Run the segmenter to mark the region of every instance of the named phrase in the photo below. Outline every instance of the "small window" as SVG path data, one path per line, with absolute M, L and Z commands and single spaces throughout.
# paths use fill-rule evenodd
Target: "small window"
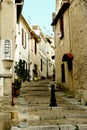
M 62 78 L 62 82 L 65 82 L 65 69 L 64 62 L 61 66 L 61 73 L 62 77 L 60 78 Z
M 22 27 L 22 46 L 24 46 L 24 31 Z
M 43 62 L 41 58 L 41 72 L 43 69 Z
M 27 41 L 26 36 L 27 36 L 25 31 L 25 43 L 24 48 L 26 48 L 26 43 Z
M 26 48 L 26 44 L 27 40 L 26 37 L 26 33 L 22 27 L 22 45 L 25 50 Z
M 4 49 L 5 59 L 11 59 L 11 45 L 10 40 L 5 40 Z
M 60 39 L 62 39 L 64 36 L 64 26 L 63 15 L 62 15 L 60 19 L 60 29 L 61 35 Z
M 37 44 L 35 40 L 35 54 L 37 54 Z

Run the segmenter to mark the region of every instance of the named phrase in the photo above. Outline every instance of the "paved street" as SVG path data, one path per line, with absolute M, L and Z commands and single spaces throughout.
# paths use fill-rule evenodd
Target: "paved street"
M 11 106 L 11 98 L 9 97 L 0 98 L 1 105 L 0 106 L 0 117 L 1 119 L 0 124 L 1 128 L 0 130 L 41 130 L 87 130 L 87 106 L 83 106 L 75 99 L 71 97 L 66 95 L 65 93 L 61 92 L 56 88 L 56 90 L 55 94 L 57 106 L 55 107 L 50 107 L 50 102 L 51 94 L 50 85 L 51 81 L 49 80 L 44 80 L 40 81 L 30 82 L 23 83 L 20 94 L 20 96 L 15 98 L 14 101 L 15 105 L 13 106 Z

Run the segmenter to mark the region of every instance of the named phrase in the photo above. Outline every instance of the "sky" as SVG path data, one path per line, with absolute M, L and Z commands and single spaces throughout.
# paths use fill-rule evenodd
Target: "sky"
M 52 21 L 52 13 L 55 12 L 55 0 L 24 0 L 24 4 L 22 13 L 24 17 L 30 25 L 39 25 L 41 29 L 43 32 L 44 33 L 47 35 L 53 35 L 53 30 L 51 25 Z

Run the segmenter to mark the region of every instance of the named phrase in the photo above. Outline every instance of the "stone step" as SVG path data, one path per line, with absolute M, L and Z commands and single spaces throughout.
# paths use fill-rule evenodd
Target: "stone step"
M 16 126 L 19 126 L 17 127 L 12 127 L 12 130 L 31 130 L 35 129 L 36 130 L 56 130 L 76 130 L 75 124 L 87 124 L 87 112 L 81 109 L 75 105 L 74 105 L 67 100 L 65 98 L 64 92 L 61 97 L 61 92 L 56 91 L 55 94 L 57 105 L 57 107 L 50 107 L 50 102 L 51 94 L 50 87 L 50 83 L 43 84 L 45 83 L 42 83 L 44 82 L 38 83 L 35 82 L 30 84 L 26 83 L 23 87 L 22 85 L 20 96 L 15 101 L 16 104 L 18 108 L 17 107 L 18 115 L 18 119 L 12 120 L 14 126 L 16 122 Z M 69 125 L 66 124 L 71 124 L 70 127 L 65 127 Z M 63 128 L 62 124 L 63 125 L 65 126 Z M 60 124 L 61 126 L 59 126 Z
M 57 119 L 52 119 L 46 120 L 48 119 L 38 120 L 30 120 L 29 123 L 30 126 L 34 126 L 47 125 L 47 126 L 52 125 L 64 125 L 73 124 L 71 125 L 80 124 L 87 124 L 87 121 L 86 120 L 87 118 L 72 118 L 73 117 L 64 119 L 63 118 Z M 87 130 L 87 129 L 86 128 L 86 130 Z
M 56 107 L 52 107 L 48 106 L 44 107 L 38 106 L 40 107 L 36 106 L 35 107 L 33 106 L 28 106 L 28 110 L 31 111 L 42 111 L 40 110 L 45 111 L 43 110 L 50 111 L 60 111 L 61 109 L 61 111 L 65 110 L 70 111 L 68 110 L 73 111 L 75 111 L 73 110 L 80 112 L 78 111 L 86 113 L 83 108 L 82 110 L 79 108 L 77 108 L 73 106 L 72 107 L 70 106 L 62 107 L 58 106 Z
M 65 118 L 62 117 L 55 119 L 53 116 L 52 119 L 42 117 L 44 118 L 42 119 L 39 117 L 36 116 L 32 117 L 34 116 L 30 117 L 27 119 L 21 119 L 23 120 L 18 119 L 21 120 L 17 122 L 17 119 L 15 120 L 16 124 L 12 122 L 12 126 L 19 126 L 18 123 L 19 125 L 22 121 L 25 125 L 30 126 L 40 126 L 44 125 L 42 126 L 56 125 L 66 125 L 70 124 L 74 125 L 79 124 L 84 124 L 85 125 L 86 124 L 87 126 L 87 119 L 86 121 L 87 117 L 85 118 L 78 117 L 78 118 L 75 117 L 71 118 L 73 117 Z
M 22 85 L 21 89 L 33 89 L 38 88 L 36 89 L 40 88 L 43 89 L 44 88 L 45 89 L 50 87 L 50 84 L 29 84 L 25 85 Z
M 58 125 L 63 124 L 61 125 L 66 124 L 80 124 L 78 123 L 82 124 L 80 123 L 85 124 L 87 124 L 87 114 L 83 113 L 82 114 L 78 113 L 79 114 L 73 113 L 65 113 L 67 112 L 60 114 L 62 113 L 58 114 L 60 113 L 57 114 L 57 112 L 55 113 L 51 113 L 49 112 L 48 114 L 48 111 L 44 113 L 41 115 L 40 115 L 36 113 L 26 112 L 27 113 L 23 112 L 20 112 L 19 110 L 18 115 L 18 122 L 22 122 L 23 121 L 28 122 L 29 126 L 33 126 L 46 125 Z M 17 122 L 17 119 L 16 120 Z
M 58 116 L 68 117 L 69 115 L 73 117 L 74 115 L 76 117 L 78 115 L 82 117 L 83 115 L 83 117 L 87 117 L 87 113 L 80 110 L 72 110 L 64 109 L 66 110 L 62 109 L 60 109 L 56 110 L 58 109 L 54 110 L 49 110 L 43 109 L 45 110 L 41 109 L 43 110 L 40 109 L 38 110 L 33 111 L 35 110 L 32 111 L 31 109 L 31 111 L 29 110 L 30 115 L 43 116 L 57 116 L 58 114 Z M 66 115 L 67 115 L 68 116 L 66 116 Z
M 30 100 L 32 99 L 28 100 L 28 99 L 26 100 L 30 102 L 29 103 L 30 105 L 37 104 L 37 105 L 40 104 L 49 104 L 50 103 L 50 99 L 49 97 L 46 101 L 45 99 L 42 100 L 38 98 L 38 100 Z M 75 108 L 77 107 L 72 105 L 73 104 L 68 104 L 67 102 L 65 103 L 57 101 L 56 101 L 59 107 L 60 106 L 66 107 L 66 106 L 72 109 Z M 43 96 L 43 98 L 44 98 L 44 97 Z
M 22 92 L 22 94 L 21 92 L 22 96 L 27 96 L 25 95 L 32 96 L 50 96 L 50 92 L 48 91 L 30 91 L 27 93 L 23 92 L 25 93 Z
M 23 125 L 22 128 L 16 127 L 15 126 L 11 128 L 13 129 L 10 130 L 87 130 L 87 124 L 82 124 L 74 125 L 68 124 L 70 125 L 56 125 L 42 126 L 30 126 L 23 128 Z
M 24 128 L 13 127 L 12 130 L 63 130 L 59 128 L 62 128 L 62 126 L 58 126 L 52 125 L 53 126 L 48 125 L 50 126 L 30 126 L 24 129 Z M 64 130 L 68 130 L 67 129 L 71 127 L 72 129 L 73 130 L 75 129 L 75 126 L 69 125 L 71 126 L 66 125 L 68 126 L 65 126 L 65 128 L 68 128 Z
M 40 87 L 45 87 L 43 88 L 51 86 L 50 85 L 50 83 L 41 84 L 39 83 L 26 83 L 28 84 L 24 84 L 23 83 L 22 88 L 25 87 L 25 88 L 32 87 L 32 88 L 37 87 L 37 88 Z
M 31 87 L 21 88 L 21 91 L 25 91 L 23 92 L 30 91 L 48 91 L 49 89 L 49 87 L 38 87 L 34 86 L 36 87 Z
M 67 121 L 70 119 L 74 120 L 74 119 L 87 119 L 87 115 L 83 114 L 72 114 L 71 113 L 69 114 L 56 115 L 56 114 L 51 115 L 53 114 L 49 115 L 45 115 L 48 113 L 44 113 L 44 117 L 42 114 L 41 116 L 39 115 L 29 114 L 29 120 L 32 120 L 30 121 L 34 120 L 35 121 L 36 120 L 44 122 L 42 121 L 45 120 L 47 121 L 52 120 L 62 120 L 60 119 L 64 120 L 68 120 Z M 86 122 L 87 124 L 87 121 L 85 120 Z M 62 123 L 62 122 L 61 121 L 61 123 Z

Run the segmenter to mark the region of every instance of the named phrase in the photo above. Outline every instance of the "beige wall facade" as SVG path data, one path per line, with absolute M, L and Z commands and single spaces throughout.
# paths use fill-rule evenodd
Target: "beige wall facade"
M 38 37 L 29 25 L 26 20 L 23 16 L 22 14 L 20 17 L 19 23 L 15 26 L 17 27 L 16 30 L 16 43 L 15 58 L 15 63 L 18 63 L 20 59 L 21 60 L 23 61 L 21 62 L 25 61 L 25 66 L 24 64 L 25 68 L 23 69 L 26 69 L 29 75 L 29 77 L 27 76 L 26 80 L 32 80 L 37 77 L 38 78 L 39 73 L 38 69 L 39 59 L 38 57 L 39 53 L 38 48 L 39 44 L 38 46 L 39 39 Z M 35 65 L 37 66 L 37 70 L 36 71 Z
M 56 55 L 54 53 L 54 36 L 49 36 L 44 34 L 40 27 L 38 25 L 34 25 L 33 28 L 38 36 L 40 37 L 39 48 L 38 47 L 39 51 L 39 74 L 40 78 L 49 78 L 53 76 L 54 66 L 54 60 L 52 60 L 52 56 Z
M 30 39 L 29 46 L 29 52 L 30 66 L 30 72 L 31 70 L 30 75 L 31 73 L 30 77 L 31 75 L 31 80 L 37 80 L 39 77 L 39 43 L 37 42 L 33 36 L 32 35 L 32 39 Z
M 15 27 L 16 23 L 16 9 L 15 2 L 11 0 L 5 1 L 7 0 L 3 0 L 0 4 L 0 68 L 1 66 L 0 73 L 0 96 L 3 96 L 4 94 L 7 95 L 11 94 L 12 80 L 12 65 L 10 70 L 10 67 L 8 70 L 7 66 L 6 62 L 5 64 L 6 64 L 4 68 L 3 61 L 4 60 L 5 60 L 9 62 L 12 62 L 10 61 L 14 60 L 15 43 L 15 35 L 16 25 Z M 7 45 L 8 44 L 10 45 Z M 10 47 L 7 47 L 8 46 Z
M 86 103 L 87 101 L 87 73 L 87 47 L 86 49 L 87 43 L 87 1 L 82 0 L 78 1 L 80 0 L 74 0 L 71 5 L 70 11 L 71 27 L 71 32 L 72 40 L 71 38 L 72 44 L 72 50 L 74 55 L 73 68 L 74 85 L 75 91 L 75 95 L 78 99 L 82 101 L 82 103 Z
M 83 103 L 85 103 L 87 102 L 87 98 L 86 94 L 87 90 L 87 53 L 86 49 L 87 41 L 87 16 L 86 18 L 87 14 L 87 2 L 83 0 L 66 0 L 69 5 L 68 7 L 67 5 L 62 3 L 59 7 L 57 6 L 56 17 L 56 21 L 54 18 L 53 22 L 54 20 L 53 26 L 55 26 L 55 42 L 56 46 L 55 53 L 56 57 L 55 61 L 56 71 L 56 80 L 57 84 L 60 88 L 70 92 L 70 94 L 74 94 L 75 97 Z M 67 53 L 71 53 L 73 57 L 72 62 L 72 68 L 73 69 L 69 70 L 68 63 L 65 59 L 64 61 L 63 58 L 64 54 L 69 54 Z M 61 11 L 60 10 L 64 12 L 62 13 L 63 17 L 63 22 L 64 36 L 61 40 L 60 24 L 60 20 L 61 16 L 57 14 Z M 64 0 L 58 0 L 56 1 L 59 5 L 59 3 L 64 2 Z M 62 78 L 65 78 L 63 82 L 62 79 Z M 59 8 L 59 11 L 58 9 Z
M 38 48 L 39 56 L 38 54 L 39 62 L 39 67 L 38 65 L 39 73 L 39 77 L 42 78 L 47 78 L 47 62 L 46 49 L 47 42 L 44 34 L 40 27 L 38 25 L 34 25 L 33 28 L 37 35 L 39 36 L 40 40 Z
M 50 36 L 46 35 L 47 43 L 47 77 L 49 78 L 53 76 L 54 75 L 55 67 L 55 59 L 53 58 L 51 58 L 55 56 L 55 49 L 54 40 L 54 36 Z
M 13 75 L 14 69 L 13 70 L 14 66 L 15 50 L 15 46 L 16 28 L 17 16 L 17 12 L 16 10 L 17 6 L 14 0 L 4 0 L 0 2 L 0 96 L 7 95 L 11 95 L 11 92 L 12 82 L 14 82 L 14 73 Z M 5 61 L 3 62 L 3 59 Z M 6 64 L 2 64 L 4 63 L 5 63 Z

